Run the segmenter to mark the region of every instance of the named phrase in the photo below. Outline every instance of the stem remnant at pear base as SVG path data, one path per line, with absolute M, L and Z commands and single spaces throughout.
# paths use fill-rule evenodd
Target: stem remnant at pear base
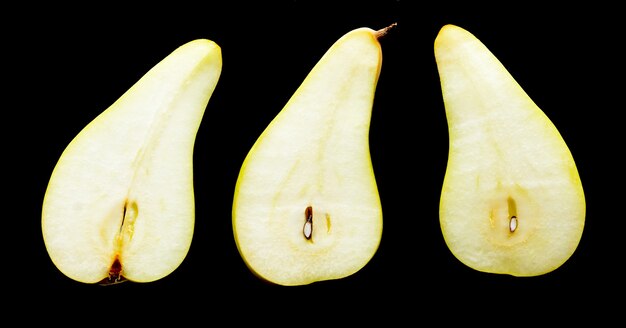
M 112 285 L 120 283 L 127 281 L 121 274 L 122 268 L 122 266 L 118 258 L 116 258 L 111 266 L 109 270 L 109 276 L 100 281 L 99 284 L 105 286 Z

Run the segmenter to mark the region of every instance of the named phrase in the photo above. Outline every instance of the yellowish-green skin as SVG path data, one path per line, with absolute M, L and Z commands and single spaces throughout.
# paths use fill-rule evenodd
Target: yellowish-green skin
M 585 198 L 582 185 L 572 154 L 555 126 L 525 92 L 493 54 L 472 34 L 458 26 L 445 25 L 435 40 L 435 54 L 440 77 L 449 130 L 449 158 L 441 195 L 440 210 L 440 224 L 445 241 L 451 251 L 461 262 L 478 271 L 519 276 L 535 276 L 548 273 L 558 268 L 569 259 L 577 247 L 583 232 L 585 217 Z
M 198 39 L 181 46 L 154 67 L 113 104 L 84 128 L 71 142 L 61 156 L 51 176 L 43 202 L 42 217 L 42 234 L 50 257 L 59 270 L 72 279 L 86 283 L 94 283 L 113 278 L 125 279 L 137 282 L 149 282 L 163 278 L 172 272 L 181 264 L 189 249 L 194 229 L 193 153 L 195 137 L 206 107 L 220 75 L 222 64 L 220 47 L 210 40 Z
M 303 285 L 318 281 L 343 278 L 356 272 L 366 265 L 377 251 L 382 235 L 382 210 L 369 151 L 369 130 L 372 106 L 382 58 L 376 31 L 366 28 L 360 28 L 347 33 L 331 47 L 306 78 L 290 100 L 257 140 L 244 161 L 237 181 L 233 207 L 233 230 L 238 249 L 243 259 L 253 273 L 269 282 L 282 285 Z M 308 239 L 304 229 L 307 219 L 306 213 L 309 206 L 312 210 L 312 231 Z

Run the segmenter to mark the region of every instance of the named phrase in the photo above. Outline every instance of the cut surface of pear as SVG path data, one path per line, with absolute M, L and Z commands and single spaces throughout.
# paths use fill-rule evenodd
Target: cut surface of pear
M 197 39 L 180 46 L 150 70 L 114 103 L 92 121 L 74 138 L 63 152 L 52 173 L 44 198 L 42 210 L 42 232 L 46 248 L 52 261 L 63 274 L 77 281 L 87 283 L 113 283 L 121 281 L 150 282 L 166 277 L 180 265 L 188 252 L 193 237 L 195 214 L 193 180 L 193 152 L 196 134 L 210 97 L 220 76 L 222 63 L 220 46 L 208 39 Z
M 439 72 L 449 131 L 449 156 L 440 200 L 440 223 L 444 239 L 451 252 L 463 263 L 477 271 L 518 276 L 535 276 L 548 273 L 558 268 L 572 256 L 580 241 L 584 226 L 586 205 L 582 184 L 571 152 L 553 123 L 521 87 L 497 58 L 469 31 L 454 25 L 446 25 L 439 32 L 434 45 L 436 61 Z
M 387 29 L 377 31 L 367 28 L 359 28 L 346 33 L 332 45 L 307 76 L 291 98 L 256 141 L 244 160 L 237 181 L 233 204 L 233 232 L 239 252 L 250 270 L 263 280 L 282 285 L 304 285 L 318 281 L 342 278 L 354 274 L 367 264 L 377 251 L 382 236 L 382 210 L 369 150 L 369 129 L 374 96 L 382 61 L 379 38 Z

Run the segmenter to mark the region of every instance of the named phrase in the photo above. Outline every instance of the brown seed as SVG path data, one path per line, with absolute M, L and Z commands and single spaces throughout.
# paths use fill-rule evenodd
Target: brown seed
M 308 206 L 305 211 L 305 223 L 303 229 L 303 233 L 306 239 L 308 240 L 311 238 L 312 234 L 312 224 L 313 214 L 312 207 Z

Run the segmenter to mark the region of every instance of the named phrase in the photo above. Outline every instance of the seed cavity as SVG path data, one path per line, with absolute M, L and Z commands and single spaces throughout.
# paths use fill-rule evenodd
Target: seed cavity
M 123 212 L 123 218 L 121 223 L 120 230 L 121 231 L 124 226 L 128 226 L 132 227 L 133 226 L 138 215 L 138 206 L 136 202 L 134 201 L 130 202 L 126 201 L 124 205 Z
M 118 241 L 120 245 L 130 242 L 133 236 L 134 232 L 134 226 L 137 218 L 139 214 L 137 202 L 127 200 L 124 204 L 122 216 L 122 220 L 119 228 Z
M 329 233 L 331 229 L 331 219 L 329 214 L 327 213 L 325 217 L 326 217 L 327 232 Z
M 308 206 L 305 211 L 305 221 L 304 225 L 303 230 L 304 237 L 308 240 L 310 240 L 312 236 L 312 232 L 313 228 L 312 224 L 313 216 L 313 211 L 311 206 Z
M 508 197 L 507 201 L 509 218 L 509 229 L 511 233 L 515 232 L 518 226 L 517 212 L 517 208 L 515 200 L 511 197 Z

